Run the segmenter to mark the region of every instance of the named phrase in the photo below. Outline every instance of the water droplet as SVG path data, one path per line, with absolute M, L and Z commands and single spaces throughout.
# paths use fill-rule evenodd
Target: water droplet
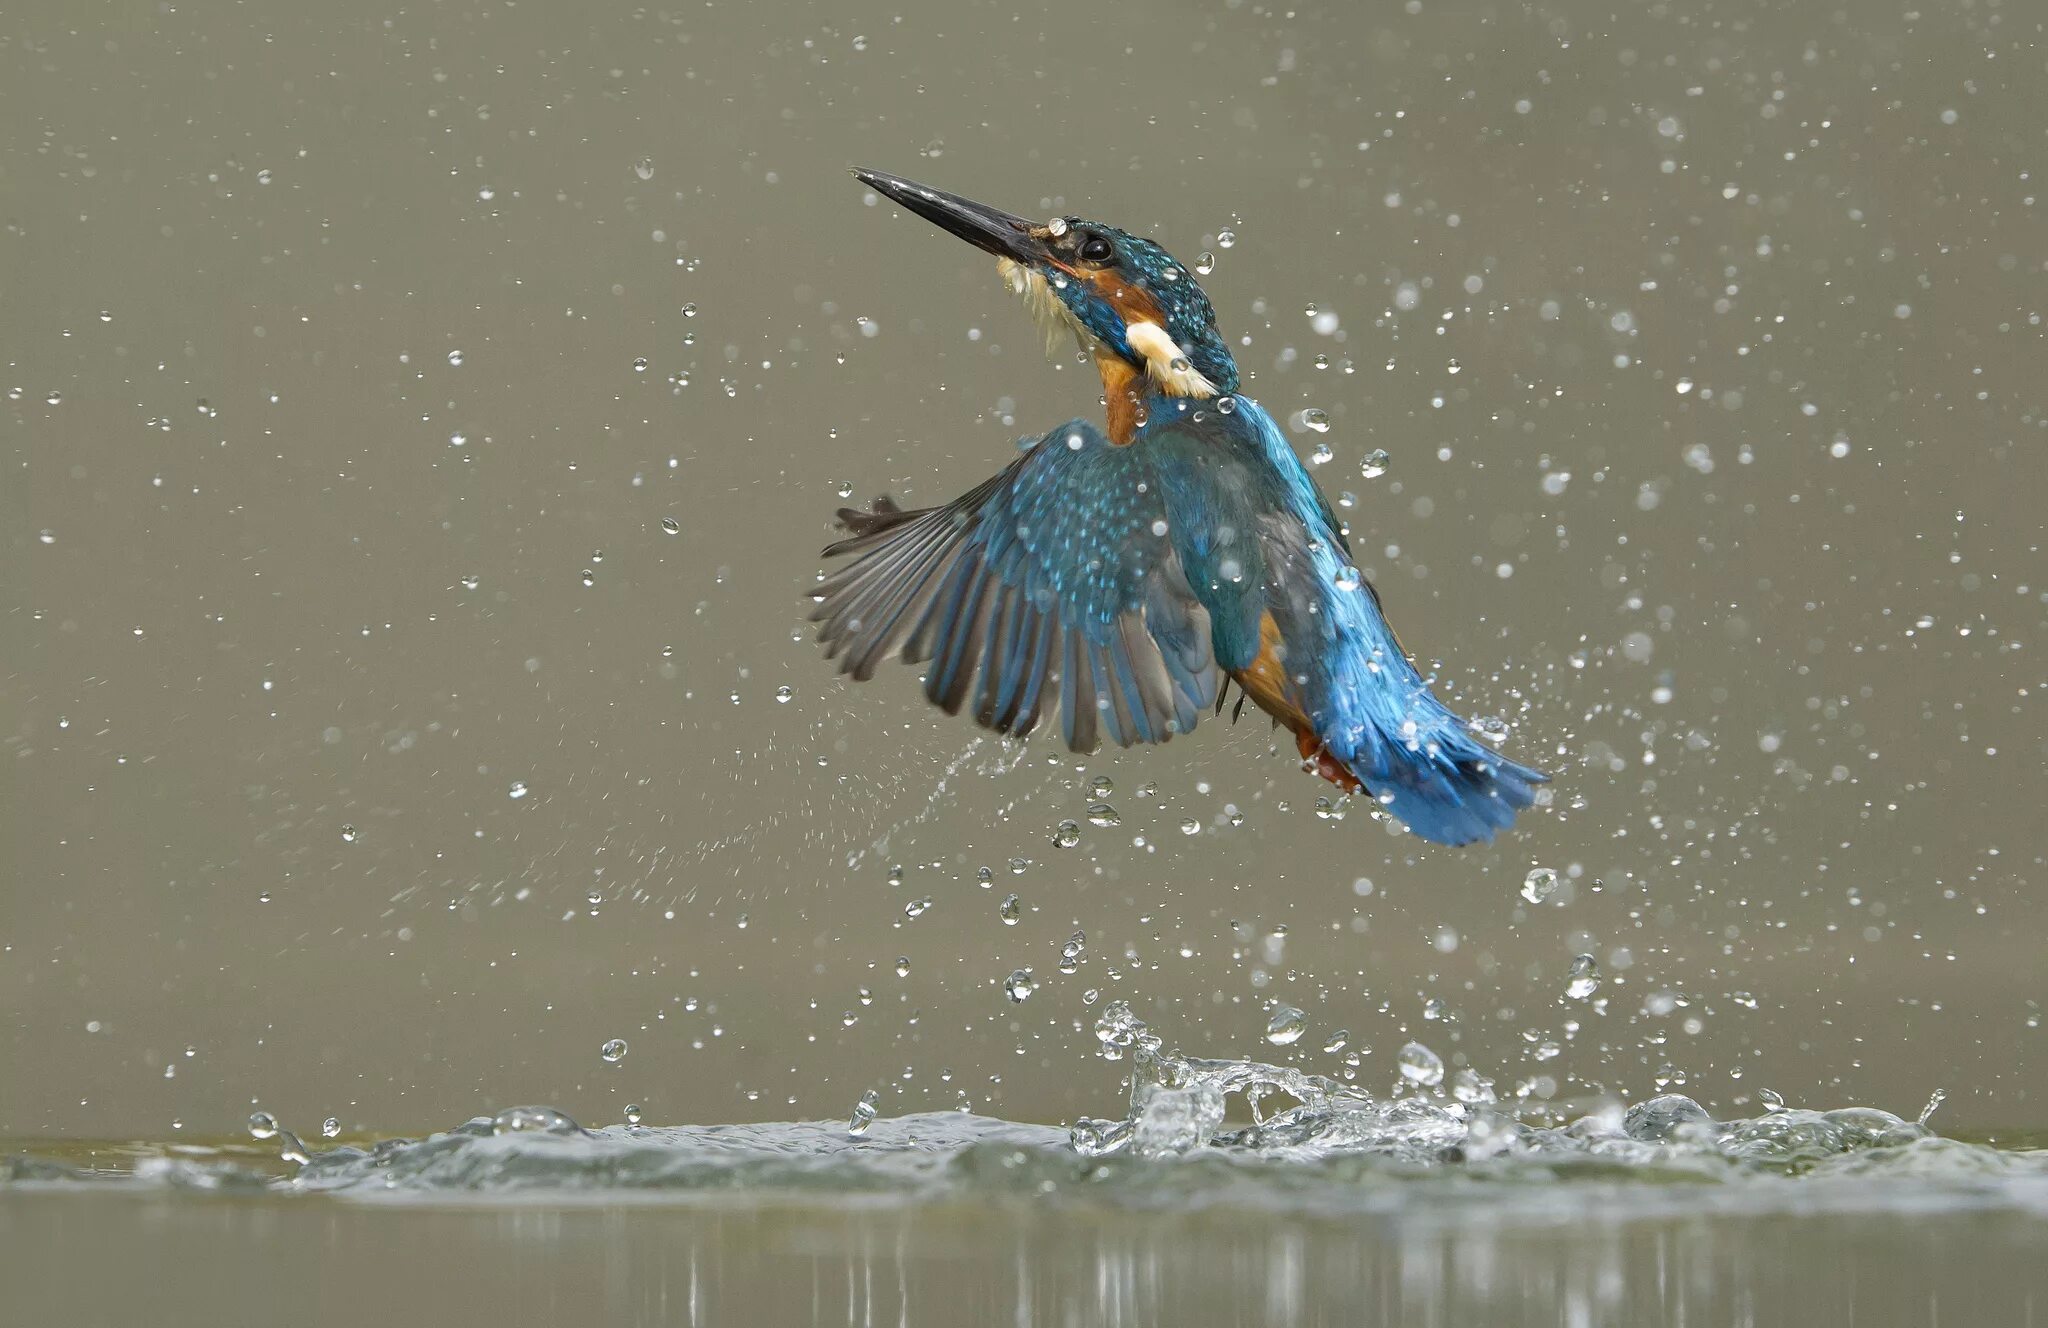
M 1067 221 L 1063 218 L 1057 216 L 1050 219 L 1047 224 L 1047 230 L 1054 237 L 1060 237 L 1066 234 L 1068 227 Z
M 1309 460 L 1312 466 L 1322 466 L 1334 459 L 1335 454 L 1333 449 L 1327 442 L 1319 441 L 1315 446 L 1310 455 Z
M 1451 1075 L 1451 1094 L 1457 1100 L 1468 1105 L 1490 1103 L 1496 1100 L 1492 1082 L 1469 1067 L 1462 1067 Z
M 356 842 L 358 835 L 357 829 L 351 824 L 345 824 L 341 829 L 340 833 L 342 840 L 346 843 Z
M 258 904 L 266 904 L 272 901 L 271 893 L 267 890 L 263 890 L 257 897 Z
M 1086 809 L 1087 818 L 1092 825 L 1104 828 L 1114 827 L 1121 824 L 1120 814 L 1107 802 L 1092 802 Z
M 1059 823 L 1051 837 L 1055 845 L 1061 848 L 1072 848 L 1080 842 L 1081 835 L 1078 823 L 1072 820 L 1066 820 Z
M 1931 1094 L 1925 1106 L 1917 1119 L 1917 1123 L 1923 1127 L 1927 1125 L 1932 1116 L 1945 1100 L 1948 1094 L 1948 1089 L 1938 1087 Z
M 1030 968 L 1015 969 L 1004 982 L 1004 990 L 1007 997 L 1011 1002 L 1020 1004 L 1028 1000 L 1037 989 L 1038 984 Z
M 1212 252 L 1205 250 L 1198 255 L 1194 265 L 1194 270 L 1200 275 L 1206 276 L 1212 273 L 1215 269 L 1217 261 L 1216 255 Z
M 1105 799 L 1113 792 L 1114 786 L 1112 779 L 1107 776 L 1097 776 L 1090 781 L 1089 792 L 1091 796 L 1097 799 Z
M 933 900 L 929 895 L 911 901 L 905 906 L 904 913 L 907 918 L 914 920 L 922 916 L 932 906 Z
M 1525 877 L 1520 893 L 1524 899 L 1533 904 L 1540 904 L 1547 900 L 1555 891 L 1558 883 L 1558 875 L 1553 869 L 1541 867 L 1530 870 Z
M 1061 961 L 1059 966 L 1062 973 L 1070 974 L 1076 971 L 1085 951 L 1086 943 L 1085 933 L 1077 929 L 1061 947 Z
M 466 590 L 476 590 L 480 585 L 480 576 L 476 574 L 466 574 L 461 579 L 461 583 Z
M 53 390 L 47 394 L 45 399 L 48 406 L 55 407 L 61 405 L 63 399 L 61 392 Z
M 1495 715 L 1473 717 L 1467 724 L 1468 729 L 1473 735 L 1490 744 L 1499 745 L 1505 743 L 1511 734 L 1506 720 L 1502 717 Z
M 849 1136 L 858 1137 L 865 1134 L 878 1115 L 879 1093 L 874 1089 L 868 1089 L 863 1092 L 855 1104 L 848 1123 L 847 1132 Z
M 1227 415 L 1234 413 L 1237 404 L 1233 396 L 1225 395 L 1217 398 L 1216 403 L 1216 408 L 1220 414 Z
M 580 579 L 583 586 L 587 588 L 594 587 L 595 581 L 595 575 L 593 569 L 584 569 L 581 574 Z
M 567 1114 L 547 1106 L 515 1106 L 499 1113 L 492 1121 L 493 1135 L 521 1133 L 544 1133 L 562 1135 L 581 1133 L 581 1127 Z
M 1348 1044 L 1350 1036 L 1349 1031 L 1345 1029 L 1339 1029 L 1332 1034 L 1322 1048 L 1324 1052 L 1333 1054 L 1343 1050 Z
M 1375 449 L 1364 457 L 1361 462 L 1361 475 L 1367 479 L 1375 479 L 1385 474 L 1389 467 L 1390 457 L 1385 449 Z
M 1226 249 L 1233 247 L 1237 238 L 1233 230 L 1224 227 L 1218 232 L 1216 241 L 1219 248 Z
M 1279 1046 L 1291 1045 L 1301 1037 L 1306 1027 L 1306 1016 L 1302 1010 L 1285 1004 L 1274 1006 L 1265 1031 L 1265 1038 L 1269 1043 Z
M 525 798 L 529 792 L 529 786 L 523 781 L 514 781 L 507 792 L 510 799 L 517 800 Z
M 1187 836 L 1193 836 L 1199 834 L 1202 827 L 1199 819 L 1191 816 L 1183 819 L 1180 823 L 1180 831 Z
M 247 1127 L 252 1139 L 265 1140 L 275 1137 L 279 1131 L 279 1124 L 271 1114 L 263 1111 L 255 1111 L 248 1118 Z
M 323 1138 L 331 1139 L 337 1137 L 341 1131 L 341 1124 L 337 1117 L 329 1116 L 322 1121 L 321 1128 L 321 1134 Z
M 1447 363 L 1447 372 L 1452 375 L 1456 375 L 1460 373 L 1462 369 L 1462 365 L 1457 359 L 1453 358 Z
M 1317 433 L 1326 433 L 1332 427 L 1327 413 L 1319 408 L 1307 408 L 1301 412 L 1300 421 L 1303 426 Z
M 680 311 L 685 318 L 693 318 L 697 316 L 698 312 L 698 306 L 693 302 L 682 304 Z
M 624 1039 L 614 1038 L 604 1042 L 600 1049 L 600 1054 L 603 1060 L 609 1064 L 616 1064 L 622 1061 L 628 1052 L 628 1044 Z
M 1005 925 L 1015 925 L 1019 919 L 1021 912 L 1021 905 L 1018 897 L 1015 893 L 1005 894 L 999 905 L 999 916 Z
M 649 360 L 644 357 L 636 357 L 632 363 L 632 370 L 636 373 L 645 373 L 649 366 Z
M 1348 564 L 1339 568 L 1334 577 L 1334 583 L 1338 589 L 1346 591 L 1357 591 L 1362 583 L 1362 575 L 1357 567 Z
M 670 515 L 662 517 L 661 526 L 665 533 L 672 536 L 679 534 L 682 527 L 678 517 Z
M 1447 1020 L 1450 1012 L 1445 1002 L 1440 998 L 1432 997 L 1425 1001 L 1422 1011 L 1425 1021 L 1440 1022 Z
M 641 1123 L 643 1116 L 643 1110 L 640 1104 L 633 1103 L 627 1105 L 624 1111 L 625 1122 L 630 1126 L 637 1126 Z
M 56 535 L 53 529 L 45 528 L 38 531 L 38 538 L 39 542 L 45 545 L 51 545 L 55 543 Z
M 1440 1057 L 1433 1050 L 1417 1042 L 1409 1042 L 1402 1047 L 1397 1056 L 1397 1063 L 1401 1076 L 1408 1082 L 1427 1087 L 1441 1083 L 1444 1073 L 1444 1065 Z
M 911 970 L 911 963 L 907 957 L 899 957 L 896 963 L 895 970 L 899 978 L 907 977 Z
M 655 166 L 652 157 L 643 157 L 634 164 L 635 175 L 642 181 L 647 181 L 653 178 L 655 171 Z
M 1574 957 L 1569 968 L 1566 995 L 1573 1000 L 1586 1000 L 1597 991 L 1601 983 L 1601 974 L 1594 956 L 1587 954 L 1581 954 Z

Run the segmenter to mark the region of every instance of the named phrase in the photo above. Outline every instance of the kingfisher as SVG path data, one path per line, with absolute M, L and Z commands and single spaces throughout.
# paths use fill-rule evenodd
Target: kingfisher
M 1101 375 L 1104 422 L 1075 419 L 1021 444 L 1012 464 L 947 505 L 907 511 L 887 497 L 837 515 L 850 536 L 823 550 L 826 558 L 850 557 L 813 587 L 820 641 L 843 674 L 866 681 L 885 658 L 925 664 L 925 694 L 950 715 L 967 708 L 981 726 L 1020 739 L 1047 722 L 1075 752 L 1166 741 L 1223 709 L 1229 685 L 1295 735 L 1303 766 L 1349 792 L 1364 791 L 1417 836 L 1447 846 L 1489 841 L 1531 803 L 1547 776 L 1486 746 L 1436 697 L 1395 636 L 1331 506 L 1268 412 L 1246 394 L 1208 297 L 1186 268 L 1153 241 L 1074 215 L 1036 222 L 880 171 L 855 169 L 855 178 L 898 205 L 994 256 L 1003 284 L 1025 303 L 1054 353 L 1070 338 Z

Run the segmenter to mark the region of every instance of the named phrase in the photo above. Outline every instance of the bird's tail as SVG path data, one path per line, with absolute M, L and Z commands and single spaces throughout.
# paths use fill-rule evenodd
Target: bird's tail
M 1261 650 L 1249 666 L 1230 675 L 1259 707 L 1294 732 L 1305 767 L 1350 793 L 1362 789 L 1421 838 L 1451 846 L 1490 840 L 1535 801 L 1535 787 L 1549 782 L 1546 774 L 1510 760 L 1472 737 L 1461 719 L 1441 703 L 1407 661 L 1371 600 L 1372 616 L 1358 622 L 1378 632 L 1370 649 L 1359 646 L 1329 650 L 1319 665 L 1293 675 L 1284 664 L 1283 629 L 1270 613 L 1262 624 Z
M 1351 589 L 1335 583 L 1317 611 L 1306 611 L 1285 599 L 1271 622 L 1275 641 L 1309 641 L 1309 649 L 1264 647 L 1260 664 L 1273 657 L 1267 688 L 1285 693 L 1278 708 L 1255 698 L 1294 732 L 1304 761 L 1322 777 L 1346 789 L 1363 789 L 1414 833 L 1437 844 L 1465 844 L 1493 838 L 1536 800 L 1536 788 L 1549 778 L 1480 743 L 1412 665 L 1381 612 L 1377 593 L 1353 580 Z
M 1306 767 L 1350 792 L 1363 788 L 1419 837 L 1452 846 L 1490 840 L 1534 802 L 1536 787 L 1549 782 L 1546 774 L 1508 759 L 1477 741 L 1446 711 L 1451 722 L 1424 733 L 1376 734 L 1359 744 L 1348 760 L 1338 755 L 1311 728 L 1296 729 L 1298 746 Z

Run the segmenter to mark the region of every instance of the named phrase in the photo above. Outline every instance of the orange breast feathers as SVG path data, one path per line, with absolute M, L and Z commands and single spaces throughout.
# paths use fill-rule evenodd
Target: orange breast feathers
M 1230 675 L 1261 709 L 1294 732 L 1304 765 L 1347 792 L 1356 792 L 1363 786 L 1350 770 L 1328 753 L 1307 714 L 1301 709 L 1283 662 L 1280 633 L 1275 619 L 1269 612 L 1262 617 L 1260 651 L 1249 666 Z
M 1139 371 L 1114 352 L 1105 347 L 1098 347 L 1094 360 L 1102 381 L 1107 420 L 1107 432 L 1112 443 L 1122 447 L 1134 442 L 1144 390 L 1143 377 Z

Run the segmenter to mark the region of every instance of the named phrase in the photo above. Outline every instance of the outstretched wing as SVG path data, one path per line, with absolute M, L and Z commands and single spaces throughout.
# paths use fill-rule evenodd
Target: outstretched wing
M 824 550 L 826 555 L 854 557 L 814 588 L 821 641 L 844 673 L 866 680 L 885 657 L 928 663 L 926 695 L 951 714 L 968 704 L 981 725 L 1022 738 L 1056 705 L 1062 736 L 1074 751 L 1093 751 L 1102 735 L 1121 746 L 1160 741 L 1190 730 L 1217 695 L 1220 674 L 1212 653 L 1208 613 L 1194 597 L 1168 534 L 1166 508 L 1143 446 L 1117 447 L 1092 424 L 1076 420 L 1044 436 L 1007 469 L 947 506 L 910 512 L 879 502 L 871 513 L 841 512 L 853 536 Z

